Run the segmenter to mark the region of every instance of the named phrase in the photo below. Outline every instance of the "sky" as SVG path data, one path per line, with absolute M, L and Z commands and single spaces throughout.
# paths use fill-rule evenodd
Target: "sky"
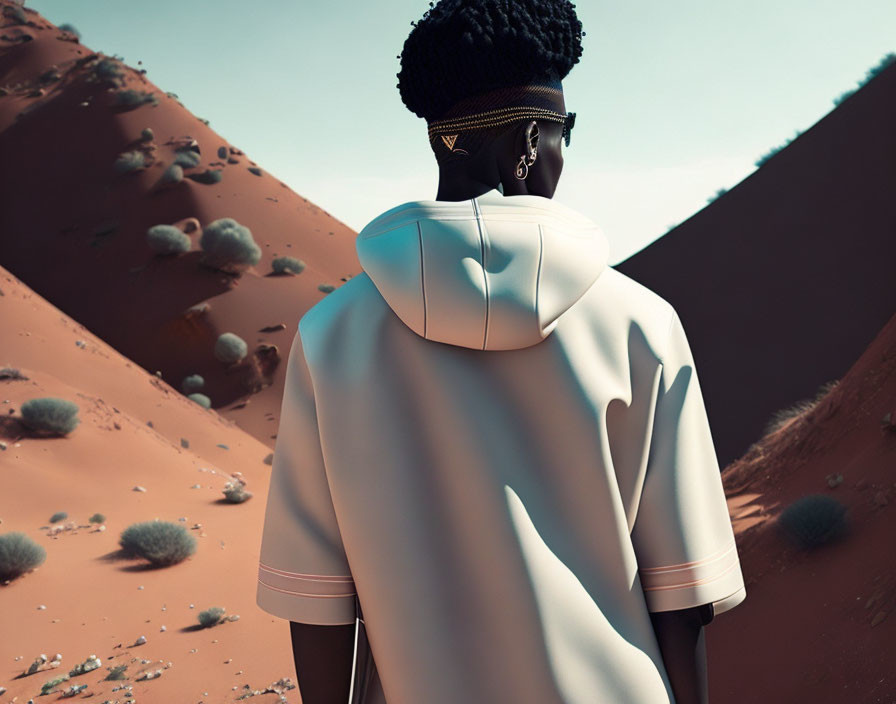
M 585 32 L 582 57 L 563 82 L 566 107 L 578 114 L 570 146 L 564 148 L 564 167 L 554 199 L 589 216 L 609 237 L 611 266 L 624 260 L 702 208 L 723 188 L 730 188 L 754 172 L 757 158 L 808 128 L 834 108 L 833 99 L 863 80 L 867 71 L 896 47 L 896 1 L 882 0 L 754 0 L 750 1 L 578 0 L 576 10 Z M 270 173 L 356 231 L 382 212 L 407 201 L 436 199 L 438 168 L 427 140 L 426 123 L 404 107 L 396 86 L 400 52 L 412 25 L 428 8 L 429 0 L 267 0 L 253 5 L 233 0 L 161 0 L 139 3 L 110 0 L 25 0 L 53 24 L 72 23 L 89 49 L 122 58 L 165 92 L 174 92 L 189 110 Z

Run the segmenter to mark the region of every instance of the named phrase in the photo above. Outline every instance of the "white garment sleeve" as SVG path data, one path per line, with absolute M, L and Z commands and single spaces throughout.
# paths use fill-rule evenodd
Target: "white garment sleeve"
M 646 473 L 632 535 L 639 568 L 638 572 L 648 611 L 657 612 L 684 609 L 711 603 L 716 615 L 739 604 L 747 597 L 716 453 L 690 346 L 677 312 L 673 311 L 666 348 L 662 360 Z
M 278 432 L 275 448 L 260 550 L 256 603 L 262 610 L 279 617 L 300 623 L 324 625 L 349 625 L 355 622 L 355 587 L 346 557 L 332 502 L 320 441 L 313 389 L 300 334 L 296 332 L 288 359 Z

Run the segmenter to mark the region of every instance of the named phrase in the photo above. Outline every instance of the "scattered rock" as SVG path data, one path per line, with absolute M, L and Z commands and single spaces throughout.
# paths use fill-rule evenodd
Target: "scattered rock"
M 272 465 L 274 454 L 275 453 L 271 452 L 263 460 L 264 464 L 268 465 Z
M 260 329 L 260 332 L 266 333 L 270 333 L 275 332 L 286 329 L 286 324 L 282 322 L 274 325 L 266 326 Z
M 141 645 L 146 643 L 147 642 L 145 636 L 141 635 L 135 642 L 134 645 Z
M 843 475 L 839 473 L 832 473 L 827 475 L 826 479 L 829 486 L 834 488 L 843 482 Z
M 874 617 L 870 623 L 871 627 L 874 627 L 881 623 L 887 616 L 887 612 L 883 611 L 879 611 Z
M 133 488 L 133 491 L 142 492 L 146 492 L 146 489 L 143 487 L 138 485 Z

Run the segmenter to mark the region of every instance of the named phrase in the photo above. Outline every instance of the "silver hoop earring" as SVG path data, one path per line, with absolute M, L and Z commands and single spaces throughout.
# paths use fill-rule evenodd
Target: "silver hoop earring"
M 527 145 L 529 150 L 529 157 L 527 161 L 526 154 L 521 155 L 520 161 L 517 165 L 515 172 L 515 177 L 519 180 L 524 180 L 528 175 L 528 168 L 534 164 L 537 157 L 538 130 L 537 123 L 534 121 L 527 127 L 526 134 Z

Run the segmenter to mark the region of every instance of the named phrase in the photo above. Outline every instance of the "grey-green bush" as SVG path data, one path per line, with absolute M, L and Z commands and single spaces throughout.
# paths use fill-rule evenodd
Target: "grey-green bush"
M 59 30 L 71 33 L 79 39 L 81 38 L 81 34 L 72 24 L 68 23 L 64 23 L 58 26 Z
M 55 523 L 63 520 L 68 517 L 68 513 L 63 511 L 61 512 L 57 512 L 52 515 L 49 520 L 50 523 Z
M 150 227 L 147 231 L 147 242 L 151 249 L 161 255 L 171 255 L 183 253 L 190 251 L 192 244 L 191 239 L 177 227 L 165 224 L 161 224 Z
M 171 164 L 165 171 L 160 179 L 160 183 L 164 184 L 167 183 L 175 183 L 183 181 L 183 168 L 177 164 Z
M 207 628 L 217 625 L 221 622 L 225 614 L 225 609 L 221 607 L 213 607 L 203 611 L 198 614 L 198 620 L 202 627 Z
M 248 347 L 245 341 L 234 333 L 227 332 L 220 335 L 215 343 L 214 352 L 216 358 L 220 361 L 227 363 L 232 363 L 240 361 L 245 358 L 248 352 Z
M 76 404 L 68 400 L 52 397 L 45 397 L 27 400 L 21 406 L 21 420 L 25 425 L 34 430 L 50 432 L 61 435 L 65 435 L 73 431 L 80 421 L 77 415 L 79 409 Z
M 120 154 L 115 163 L 115 170 L 119 173 L 126 173 L 140 169 L 145 166 L 145 159 L 143 153 L 135 150 L 131 150 Z
M 811 549 L 829 543 L 845 535 L 847 528 L 845 517 L 846 508 L 840 501 L 828 495 L 816 493 L 804 496 L 789 505 L 778 518 L 778 525 L 800 548 Z
M 184 168 L 191 168 L 199 165 L 201 158 L 199 154 L 192 150 L 188 149 L 180 149 L 175 152 L 175 158 L 174 163 Z
M 93 75 L 100 79 L 112 81 L 119 78 L 123 77 L 123 71 L 121 63 L 113 58 L 109 57 L 102 57 L 93 67 Z
M 304 261 L 290 256 L 281 256 L 272 260 L 272 269 L 275 273 L 280 274 L 288 270 L 298 274 L 303 271 L 306 265 Z
M 46 550 L 22 532 L 10 532 L 0 536 L 0 580 L 14 579 L 43 563 L 46 558 Z
M 154 140 L 154 134 L 151 128 L 147 127 L 142 130 L 140 140 L 146 142 Z
M 204 387 L 204 378 L 198 374 L 193 374 L 184 378 L 181 385 L 182 392 L 187 395 L 200 390 Z
M 228 148 L 225 146 L 220 146 L 217 151 L 217 156 L 218 154 L 219 159 L 224 159 L 228 157 L 229 151 L 228 153 Z
M 200 173 L 189 174 L 185 176 L 199 183 L 210 185 L 220 182 L 223 178 L 221 169 L 207 169 Z
M 211 400 L 206 394 L 198 393 L 192 393 L 187 396 L 189 399 L 193 401 L 207 409 L 211 407 Z
M 155 521 L 147 521 L 134 524 L 125 529 L 120 536 L 119 544 L 126 553 L 141 557 L 158 566 L 168 566 L 181 562 L 196 552 L 196 540 L 183 526 L 173 522 Z
M 261 256 L 261 249 L 254 240 L 250 230 L 236 221 L 232 218 L 220 218 L 208 224 L 203 230 L 199 242 L 200 246 L 203 250 L 202 263 L 209 267 L 231 272 L 240 272 L 249 266 L 259 263 Z
M 125 672 L 128 666 L 127 664 L 122 664 L 109 668 L 109 674 L 103 680 L 122 680 L 127 678 Z
M 94 523 L 101 524 L 105 523 L 106 519 L 106 516 L 100 513 L 95 513 L 88 519 L 90 523 Z
M 120 106 L 136 107 L 146 103 L 158 103 L 156 96 L 151 92 L 147 91 L 139 91 L 132 89 L 125 89 L 116 92 L 114 104 Z
M 0 379 L 26 380 L 28 378 L 23 374 L 22 374 L 18 368 L 8 366 L 0 368 Z

